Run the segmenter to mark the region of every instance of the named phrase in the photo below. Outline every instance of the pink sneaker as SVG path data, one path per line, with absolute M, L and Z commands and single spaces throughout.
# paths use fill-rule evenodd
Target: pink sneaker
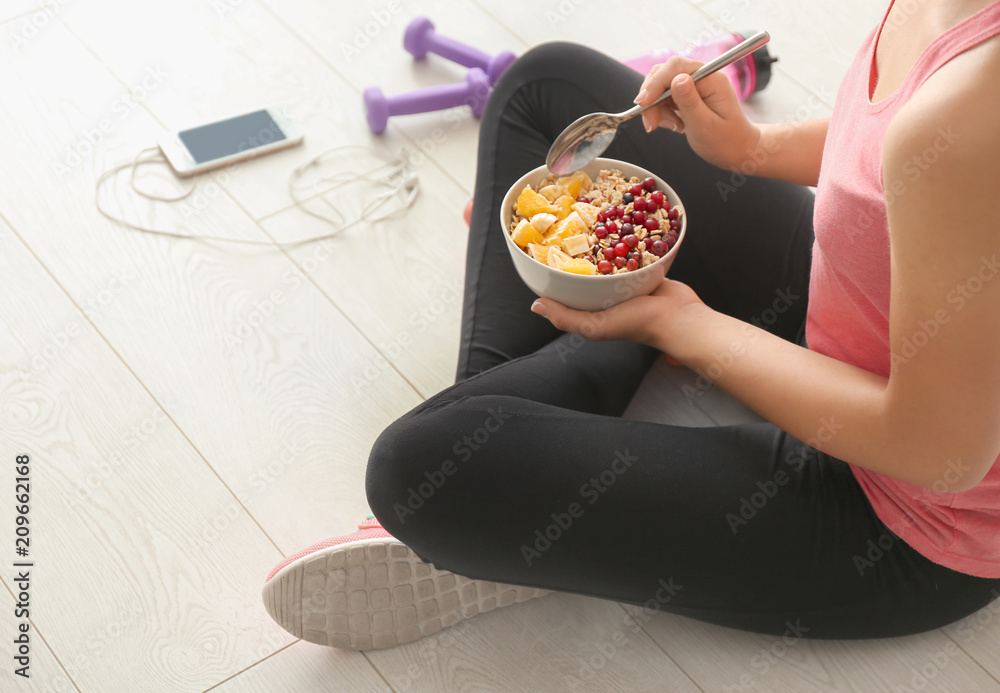
M 548 594 L 543 590 L 470 579 L 435 567 L 419 559 L 409 548 L 386 532 L 370 515 L 354 533 L 319 542 L 283 560 L 269 574 L 262 593 L 265 608 L 278 625 L 296 637 L 318 644 L 353 650 L 382 649 L 413 641 L 478 614 Z

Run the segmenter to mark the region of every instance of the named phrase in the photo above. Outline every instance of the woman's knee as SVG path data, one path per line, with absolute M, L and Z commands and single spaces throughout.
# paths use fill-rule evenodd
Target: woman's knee
M 570 42 L 554 41 L 536 45 L 524 53 L 508 67 L 498 85 L 505 81 L 521 84 L 531 80 L 579 75 L 583 66 L 596 59 L 608 59 L 607 56 L 584 45 Z
M 447 464 L 455 430 L 459 429 L 461 414 L 455 402 L 429 402 L 403 416 L 384 430 L 374 443 L 369 457 L 366 475 L 366 493 L 371 510 L 387 530 L 395 534 L 437 493 L 452 470 Z
M 386 428 L 373 445 L 369 458 L 366 476 L 366 491 L 370 508 L 386 529 L 394 534 L 412 525 L 409 521 L 417 517 L 448 516 L 451 481 L 472 457 L 491 447 L 488 443 L 501 430 L 512 415 L 512 406 L 508 398 L 499 396 L 465 396 L 456 400 L 431 402 L 407 414 Z M 426 508 L 432 508 L 431 513 L 421 511 Z

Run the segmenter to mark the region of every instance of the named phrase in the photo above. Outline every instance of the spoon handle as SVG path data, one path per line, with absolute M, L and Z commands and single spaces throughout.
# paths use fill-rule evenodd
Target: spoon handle
M 769 32 L 761 31 L 709 62 L 704 64 L 691 74 L 691 78 L 695 82 L 752 53 L 770 41 Z M 622 122 L 631 118 L 649 109 L 670 97 L 672 91 L 668 88 L 665 92 L 650 105 L 643 107 L 637 105 L 630 109 L 617 115 Z

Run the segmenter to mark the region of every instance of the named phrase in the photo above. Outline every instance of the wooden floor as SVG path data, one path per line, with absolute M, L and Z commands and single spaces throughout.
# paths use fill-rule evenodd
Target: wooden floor
M 333 651 L 293 639 L 270 622 L 258 597 L 263 578 L 275 561 L 315 540 L 350 530 L 367 511 L 362 482 L 368 450 L 383 426 L 451 382 L 456 360 L 465 231 L 460 212 L 473 187 L 477 122 L 461 110 L 397 118 L 381 138 L 367 132 L 360 102 L 361 89 L 377 83 L 388 93 L 460 80 L 465 70 L 434 56 L 417 64 L 401 48 L 402 29 L 414 14 L 430 15 L 440 30 L 492 52 L 561 39 L 588 43 L 618 57 L 728 30 L 768 29 L 781 59 L 770 87 L 747 107 L 755 119 L 772 120 L 826 116 L 853 50 L 881 15 L 883 3 L 761 0 L 657 0 L 644 3 L 639 24 L 630 5 L 577 0 L 505 1 L 174 0 L 161 3 L 89 0 L 5 0 L 0 7 L 0 426 L 5 502 L 0 503 L 0 532 L 5 533 L 0 596 L 0 688 L 5 691 L 397 691 L 1000 691 L 1000 607 L 944 630 L 890 642 L 821 642 L 750 635 L 665 615 L 631 622 L 620 604 L 562 594 L 500 610 L 408 646 L 367 654 Z M 417 170 L 424 190 L 410 213 L 367 233 L 354 229 L 327 243 L 282 250 L 146 236 L 111 223 L 94 210 L 94 183 L 101 172 L 154 142 L 158 133 L 270 104 L 285 103 L 306 129 L 306 145 L 245 165 L 238 174 L 201 177 L 189 206 L 157 206 L 128 193 L 123 178 L 109 188 L 107 201 L 147 224 L 241 239 L 286 241 L 325 231 L 325 225 L 290 205 L 285 180 L 291 168 L 330 146 L 367 142 L 386 152 L 418 146 L 428 154 Z M 13 464 L 16 454 L 32 456 L 31 680 L 14 677 Z M 688 400 L 680 390 L 693 374 L 660 364 L 637 397 L 630 416 L 702 426 L 749 419 L 742 406 L 712 392 Z M 150 171 L 141 177 L 149 186 L 169 184 Z

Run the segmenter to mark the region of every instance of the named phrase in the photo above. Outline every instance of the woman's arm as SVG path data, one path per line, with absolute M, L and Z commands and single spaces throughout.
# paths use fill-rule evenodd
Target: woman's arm
M 663 127 L 685 134 L 693 149 L 708 162 L 725 169 L 807 185 L 816 185 L 829 119 L 782 124 L 754 124 L 747 119 L 729 79 L 721 73 L 710 75 L 695 84 L 688 74 L 701 66 L 701 62 L 676 56 L 650 70 L 635 101 L 641 105 L 649 105 L 669 87 L 673 90 L 671 98 L 641 115 L 646 130 Z
M 896 117 L 884 143 L 883 164 L 887 209 L 892 251 L 889 348 L 897 356 L 887 379 L 792 344 L 755 327 L 707 308 L 687 286 L 667 279 L 653 296 L 633 299 L 602 313 L 580 313 L 546 300 L 540 301 L 554 325 L 593 338 L 634 339 L 657 347 L 709 378 L 749 407 L 794 436 L 852 464 L 938 491 L 960 492 L 972 488 L 985 476 L 1000 452 L 1000 134 L 995 115 L 1000 108 L 1000 87 L 989 78 L 1000 64 L 988 71 L 938 72 Z

